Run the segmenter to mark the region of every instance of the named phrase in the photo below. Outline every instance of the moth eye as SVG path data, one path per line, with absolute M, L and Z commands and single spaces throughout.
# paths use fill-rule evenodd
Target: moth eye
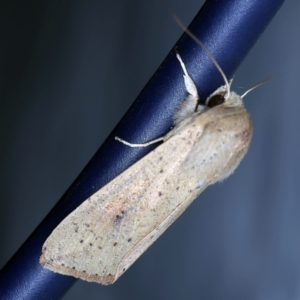
M 225 99 L 223 95 L 216 95 L 212 97 L 211 97 L 208 102 L 207 104 L 208 105 L 206 106 L 211 108 L 221 104 L 224 103 Z

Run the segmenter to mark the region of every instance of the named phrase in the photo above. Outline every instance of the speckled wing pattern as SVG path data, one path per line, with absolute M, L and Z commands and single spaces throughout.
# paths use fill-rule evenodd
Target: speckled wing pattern
M 48 238 L 43 246 L 40 262 L 43 266 L 55 272 L 105 284 L 114 283 L 128 268 L 173 222 L 208 185 L 226 177 L 235 169 L 246 152 L 252 135 L 252 125 L 247 111 L 242 107 L 225 108 L 223 104 L 206 111 L 195 113 L 179 128 L 175 127 L 165 142 L 90 197 L 60 223 Z

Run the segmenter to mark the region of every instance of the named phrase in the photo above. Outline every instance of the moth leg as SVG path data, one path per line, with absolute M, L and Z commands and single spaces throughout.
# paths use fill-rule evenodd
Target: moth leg
M 175 125 L 176 125 L 191 115 L 195 112 L 201 110 L 202 106 L 199 105 L 199 98 L 197 89 L 192 79 L 189 75 L 185 66 L 185 65 L 176 49 L 175 48 L 176 56 L 180 64 L 184 74 L 183 76 L 186 89 L 189 95 L 187 97 L 182 103 L 179 108 L 176 114 L 175 113 L 174 121 Z
M 118 137 L 115 137 L 115 141 L 116 140 L 130 147 L 146 147 L 153 144 L 166 140 L 164 139 L 166 138 L 162 137 L 158 138 L 154 140 L 147 142 L 148 143 L 136 144 L 130 143 Z
M 199 98 L 197 89 L 192 79 L 189 75 L 185 66 L 178 52 L 175 49 L 176 53 L 176 56 L 180 64 L 183 71 L 184 75 L 183 74 L 185 86 L 187 91 L 190 95 L 191 97 L 192 95 L 195 103 L 195 106 L 199 104 L 198 103 Z

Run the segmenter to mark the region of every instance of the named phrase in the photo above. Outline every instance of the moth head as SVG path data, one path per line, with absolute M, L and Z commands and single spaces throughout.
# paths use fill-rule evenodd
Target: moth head
M 218 89 L 211 95 L 210 95 L 206 101 L 206 105 L 209 109 L 210 108 L 223 104 L 228 107 L 242 107 L 243 105 L 243 99 L 248 93 L 256 88 L 261 85 L 267 82 L 270 78 L 270 77 L 265 80 L 260 82 L 249 89 L 242 95 L 241 96 L 236 93 L 232 91 L 230 91 L 230 87 L 232 82 L 232 80 L 227 84 L 223 86 L 222 86 Z M 224 77 L 225 83 L 228 82 L 224 74 Z
M 206 106 L 209 108 L 210 108 L 223 104 L 228 107 L 232 107 L 236 106 L 239 107 L 243 106 L 243 102 L 242 97 L 237 94 L 234 92 L 230 92 L 227 97 L 227 92 L 224 93 L 215 93 L 208 98 L 206 102 Z
M 241 96 L 232 91 L 230 91 L 231 84 L 233 80 L 228 81 L 224 73 L 220 70 L 225 82 L 225 85 L 224 85 L 220 87 L 208 97 L 205 103 L 207 108 L 212 108 L 216 106 L 221 105 L 229 107 L 242 107 L 243 105 L 243 100 Z

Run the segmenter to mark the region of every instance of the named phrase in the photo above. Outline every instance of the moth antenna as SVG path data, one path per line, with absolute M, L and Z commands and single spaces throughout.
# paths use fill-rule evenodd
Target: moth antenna
M 269 81 L 272 77 L 271 75 L 270 77 L 269 77 L 266 79 L 260 82 L 249 89 L 241 96 L 242 100 L 244 97 L 245 96 L 249 93 L 249 92 L 262 85 Z
M 184 25 L 176 15 L 172 11 L 172 16 L 177 23 L 196 43 L 201 46 L 204 51 L 205 51 L 212 61 L 220 73 L 224 80 L 227 90 L 227 92 L 225 96 L 225 99 L 229 99 L 228 98 L 230 94 L 230 85 L 223 71 L 213 56 L 208 49 L 192 32 L 186 27 Z

